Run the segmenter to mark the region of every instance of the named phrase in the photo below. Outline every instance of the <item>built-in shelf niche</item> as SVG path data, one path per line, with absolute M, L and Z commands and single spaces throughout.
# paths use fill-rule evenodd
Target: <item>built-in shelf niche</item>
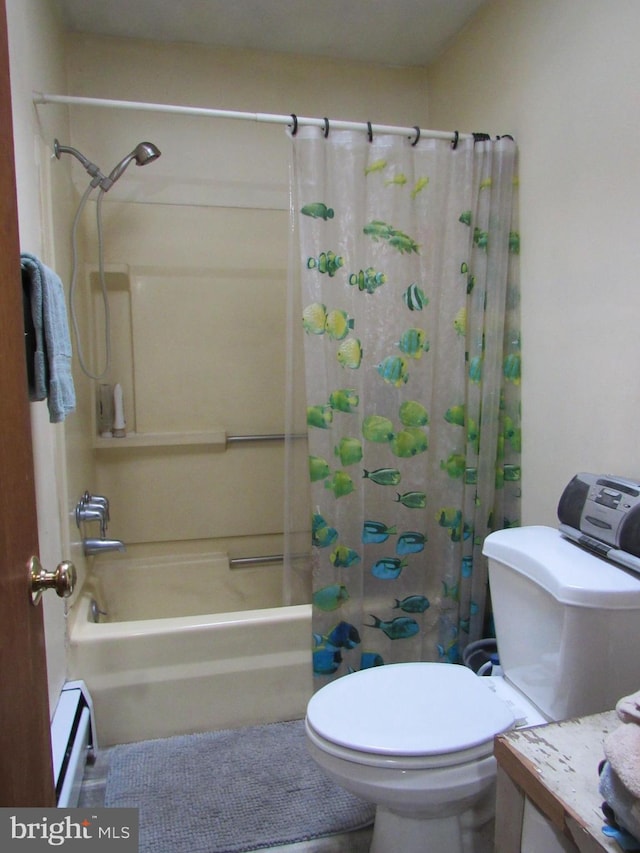
M 109 304 L 111 356 L 111 367 L 103 378 L 92 383 L 92 422 L 94 441 L 98 439 L 98 420 L 97 413 L 99 386 L 102 383 L 113 385 L 119 382 L 123 390 L 124 407 L 128 432 L 136 432 L 136 413 L 135 408 L 131 305 L 130 290 L 130 271 L 126 265 L 106 265 L 103 273 Z M 100 373 L 106 364 L 104 305 L 100 272 L 95 266 L 89 266 L 87 270 L 91 297 L 91 321 L 88 327 L 92 329 L 91 353 L 93 373 Z

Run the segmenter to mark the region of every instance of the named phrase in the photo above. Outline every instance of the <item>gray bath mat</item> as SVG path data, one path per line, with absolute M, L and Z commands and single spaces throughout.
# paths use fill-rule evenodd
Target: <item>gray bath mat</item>
M 116 746 L 111 749 L 105 799 L 107 807 L 138 807 L 140 823 L 140 853 L 235 853 L 313 839 L 358 829 L 371 824 L 374 817 L 374 808 L 335 785 L 317 766 L 308 753 L 302 720 L 208 733 L 189 735 Z

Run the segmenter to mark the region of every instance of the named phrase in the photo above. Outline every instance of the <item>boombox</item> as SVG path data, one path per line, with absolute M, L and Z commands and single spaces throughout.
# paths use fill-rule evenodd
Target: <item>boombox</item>
M 560 499 L 557 512 L 560 523 L 559 528 L 562 533 L 580 545 L 598 554 L 640 572 L 640 483 L 616 476 L 581 473 L 575 476 L 566 487 Z

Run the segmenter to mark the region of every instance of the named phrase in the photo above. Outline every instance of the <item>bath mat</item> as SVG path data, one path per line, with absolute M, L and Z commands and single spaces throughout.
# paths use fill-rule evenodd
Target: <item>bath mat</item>
M 105 805 L 109 807 L 138 807 L 140 823 L 139 853 L 236 853 L 309 840 L 359 829 L 372 824 L 375 808 L 336 786 L 312 760 L 307 749 L 303 721 L 294 721 L 200 734 L 188 735 L 115 746 L 110 749 Z

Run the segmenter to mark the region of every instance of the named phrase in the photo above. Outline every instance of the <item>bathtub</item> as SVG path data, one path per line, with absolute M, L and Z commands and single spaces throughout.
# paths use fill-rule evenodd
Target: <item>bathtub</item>
M 225 554 L 110 561 L 99 557 L 70 612 L 68 641 L 69 677 L 84 680 L 93 699 L 98 741 L 101 747 L 151 738 L 302 718 L 313 689 L 310 646 L 311 605 L 275 606 L 281 598 L 280 573 L 270 568 L 230 569 Z

